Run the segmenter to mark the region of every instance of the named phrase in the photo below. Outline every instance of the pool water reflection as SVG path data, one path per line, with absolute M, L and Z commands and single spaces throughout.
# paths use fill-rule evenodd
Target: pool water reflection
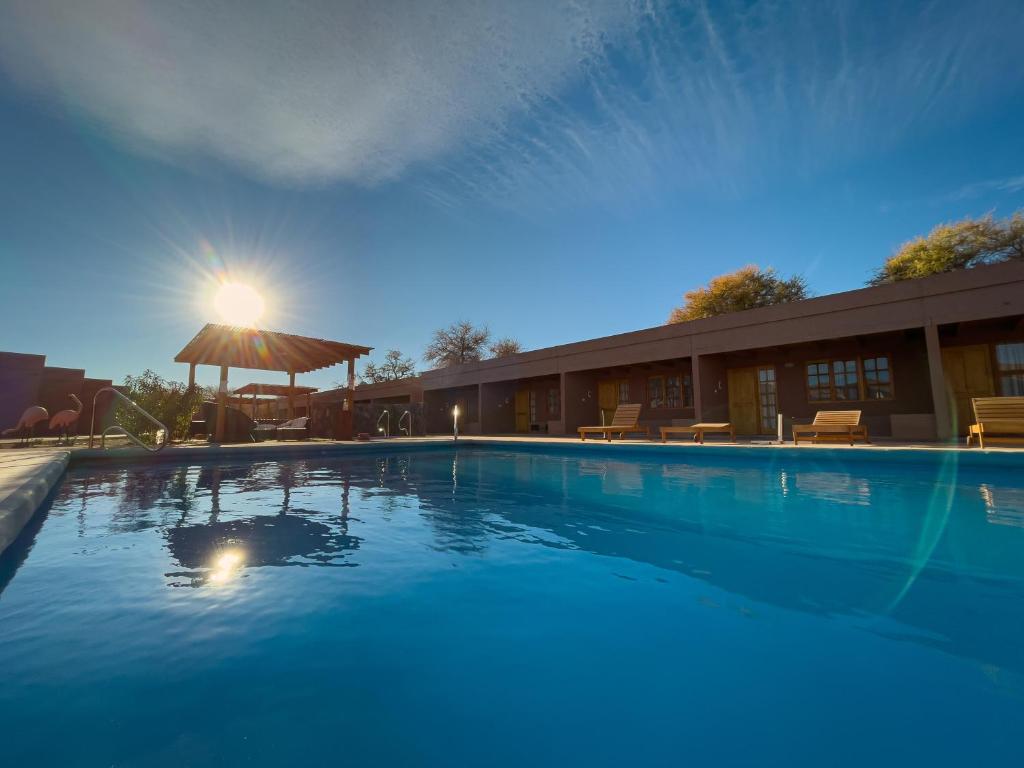
M 470 447 L 359 459 L 318 458 L 254 463 L 93 467 L 73 470 L 34 529 L 0 559 L 1 715 L 11 765 L 271 765 L 342 761 L 376 765 L 871 764 L 1017 765 L 1016 728 L 1024 714 L 1024 489 L 1016 472 L 939 466 L 842 463 L 831 457 L 732 459 L 721 451 L 682 460 L 638 460 L 577 453 L 496 451 Z

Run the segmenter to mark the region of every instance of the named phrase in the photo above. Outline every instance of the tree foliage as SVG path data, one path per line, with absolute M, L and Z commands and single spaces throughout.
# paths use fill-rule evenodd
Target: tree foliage
M 446 328 L 436 330 L 433 337 L 424 354 L 424 360 L 438 367 L 446 367 L 482 359 L 490 338 L 490 333 L 486 326 L 478 328 L 468 321 L 458 321 Z
M 197 387 L 189 393 L 187 384 L 164 379 L 149 368 L 137 376 L 126 376 L 120 391 L 170 429 L 173 437 L 181 438 L 187 435 L 192 415 L 204 400 L 216 394 L 210 388 Z M 152 424 L 132 409 L 119 406 L 116 410 L 116 422 L 135 435 L 150 435 L 154 430 Z
M 904 244 L 878 269 L 869 284 L 874 285 L 916 278 L 1010 260 L 1024 260 L 1024 211 L 1017 211 L 1008 219 L 994 220 L 991 214 L 979 219 L 966 218 L 960 221 L 936 226 L 926 237 L 919 237 Z
M 360 376 L 363 383 L 378 383 L 399 380 L 416 376 L 415 363 L 411 358 L 404 357 L 399 350 L 392 349 L 387 352 L 383 361 L 379 365 L 371 362 L 366 364 Z
M 749 309 L 802 300 L 808 297 L 806 282 L 800 275 L 786 279 L 780 278 L 773 268 L 763 270 L 755 265 L 749 265 L 734 272 L 713 278 L 706 287 L 698 288 L 685 293 L 683 305 L 672 310 L 668 322 L 675 323 L 716 316 Z
M 490 353 L 493 358 L 499 358 L 517 354 L 523 351 L 521 343 L 517 340 L 510 337 L 505 337 L 494 342 L 490 347 Z

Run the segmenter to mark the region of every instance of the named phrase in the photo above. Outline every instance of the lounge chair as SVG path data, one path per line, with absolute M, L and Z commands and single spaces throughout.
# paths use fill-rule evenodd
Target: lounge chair
M 286 422 L 278 426 L 276 432 L 276 436 L 278 440 L 284 440 L 288 439 L 303 440 L 309 438 L 308 417 L 299 417 Z
M 802 436 L 811 436 L 813 442 L 838 441 L 844 442 L 848 440 L 852 447 L 856 438 L 861 438 L 866 443 L 870 443 L 867 426 L 860 424 L 861 410 L 850 411 L 818 411 L 812 424 L 793 425 L 792 430 L 794 444 L 798 445 Z
M 610 442 L 613 434 L 618 434 L 621 440 L 626 433 L 644 433 L 649 440 L 650 434 L 649 427 L 641 426 L 638 422 L 642 404 L 622 404 L 617 407 L 610 424 L 602 426 L 593 426 L 579 427 L 578 430 L 581 440 L 585 440 L 586 434 L 601 434 Z
M 980 447 L 984 449 L 986 440 L 1014 443 L 1024 443 L 1024 396 L 1007 396 L 1001 397 L 972 398 L 972 404 L 976 423 L 970 426 L 966 444 L 971 445 L 976 435 Z
M 709 433 L 719 433 L 728 434 L 730 441 L 735 442 L 735 431 L 732 423 L 717 423 L 701 422 L 686 426 L 666 426 L 660 427 L 661 441 L 665 444 L 669 435 L 678 434 L 691 435 L 694 440 L 700 444 L 704 444 L 704 434 Z

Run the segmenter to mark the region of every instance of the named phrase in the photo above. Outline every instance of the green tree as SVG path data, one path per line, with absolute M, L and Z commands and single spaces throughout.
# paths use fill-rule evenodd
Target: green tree
M 995 220 L 990 214 L 978 219 L 967 218 L 957 222 L 938 225 L 926 237 L 919 237 L 904 244 L 876 271 L 869 284 L 874 285 L 911 279 L 1010 260 L 1024 260 L 1024 211 L 1017 211 L 1007 219 Z
M 523 351 L 522 346 L 519 341 L 509 337 L 496 340 L 490 347 L 490 353 L 493 358 L 499 358 L 517 354 Z
M 149 368 L 137 376 L 127 375 L 120 389 L 124 394 L 170 429 L 173 437 L 181 438 L 187 435 L 192 415 L 204 400 L 213 396 L 214 392 L 210 388 L 197 387 L 190 392 L 186 384 L 164 379 Z M 154 429 L 151 423 L 130 408 L 119 406 L 115 410 L 116 422 L 132 433 L 139 435 L 151 435 Z
M 749 309 L 802 300 L 808 297 L 806 282 L 800 275 L 785 279 L 779 277 L 773 268 L 763 270 L 755 265 L 749 265 L 732 273 L 721 275 L 712 279 L 707 286 L 685 292 L 683 305 L 672 310 L 667 323 L 675 323 L 716 316 Z
M 416 375 L 414 361 L 410 358 L 404 357 L 399 350 L 392 349 L 388 351 L 381 364 L 367 363 L 360 376 L 363 383 L 376 383 L 394 381 L 412 377 Z
M 478 328 L 468 321 L 459 321 L 446 328 L 435 330 L 433 339 L 424 353 L 424 360 L 438 367 L 446 367 L 482 359 L 490 338 L 490 333 L 486 326 Z

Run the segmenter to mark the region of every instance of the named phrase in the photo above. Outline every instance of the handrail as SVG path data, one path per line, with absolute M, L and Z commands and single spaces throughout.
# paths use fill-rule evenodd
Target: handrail
M 390 410 L 384 410 L 378 418 L 376 425 L 378 432 L 384 432 L 385 437 L 390 437 Z M 386 415 L 386 427 L 381 428 L 380 423 Z
M 412 423 L 411 412 L 407 409 L 399 418 L 397 424 L 400 433 L 404 430 L 407 436 L 411 437 Z M 402 427 L 402 419 L 408 416 L 408 427 Z
M 151 452 L 157 452 L 166 447 L 170 436 L 170 431 L 165 425 L 116 388 L 106 387 L 98 390 L 94 395 L 92 416 L 90 425 L 89 448 L 94 447 L 96 405 L 99 395 L 105 392 L 110 392 L 151 422 L 157 429 L 158 437 L 162 432 L 162 440 L 154 447 L 147 445 L 135 435 L 129 432 L 123 427 L 119 425 L 112 425 L 106 428 L 101 434 L 101 448 L 105 450 L 105 438 L 107 434 L 113 432 L 126 437 L 137 445 Z

